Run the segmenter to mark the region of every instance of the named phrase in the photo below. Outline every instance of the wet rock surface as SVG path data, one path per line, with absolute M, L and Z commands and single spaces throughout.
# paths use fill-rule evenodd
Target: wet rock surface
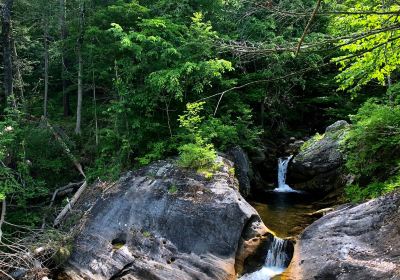
M 327 127 L 324 135 L 318 135 L 307 141 L 302 147 L 299 153 L 294 157 L 289 165 L 287 182 L 299 190 L 314 192 L 321 192 L 328 193 L 345 185 L 346 181 L 346 177 L 343 173 L 342 166 L 344 162 L 342 153 L 340 150 L 340 143 L 347 133 L 349 125 L 346 121 L 341 120 Z
M 258 252 L 257 248 L 266 244 L 271 235 L 256 212 L 240 195 L 237 181 L 229 171 L 233 166 L 232 162 L 219 158 L 222 163 L 221 169 L 209 180 L 196 173 L 178 168 L 173 161 L 161 161 L 141 170 L 127 174 L 114 184 L 103 183 L 88 189 L 77 205 L 82 211 L 80 231 L 75 240 L 72 253 L 64 272 L 72 279 L 235 279 L 237 274 L 244 270 L 244 262 Z
M 229 153 L 229 154 L 232 158 L 235 165 L 235 172 L 239 182 L 239 190 L 241 194 L 245 197 L 249 196 L 251 192 L 251 184 L 250 182 L 253 175 L 251 164 L 249 160 L 248 156 L 244 150 L 240 147 L 234 147 Z
M 321 218 L 306 229 L 302 234 L 295 248 L 295 255 L 284 279 L 302 280 L 315 279 L 361 280 L 376 279 L 400 279 L 400 193 L 398 192 L 356 206 L 345 205 Z

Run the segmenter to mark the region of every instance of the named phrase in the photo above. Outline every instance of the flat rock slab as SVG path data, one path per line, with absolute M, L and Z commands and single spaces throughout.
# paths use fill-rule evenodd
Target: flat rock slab
M 295 255 L 289 268 L 286 279 L 314 279 L 327 280 L 331 279 L 344 280 L 400 279 L 400 193 L 397 192 L 378 199 L 369 201 L 357 206 L 347 205 L 338 210 L 330 213 L 314 223 L 305 230 L 295 248 Z
M 232 173 L 233 163 L 219 157 L 221 168 L 210 180 L 192 171 L 182 170 L 172 161 L 160 161 L 136 172 L 128 173 L 116 183 L 103 186 L 103 192 L 94 199 L 89 189 L 85 198 L 94 202 L 80 203 L 89 209 L 85 215 L 85 221 L 80 225 L 81 229 L 74 243 L 74 248 L 65 271 L 71 279 L 94 279 L 98 280 L 119 279 L 205 279 L 236 279 L 236 274 L 243 270 L 243 263 L 263 244 L 270 239 L 271 235 L 256 212 L 240 195 L 237 181 Z

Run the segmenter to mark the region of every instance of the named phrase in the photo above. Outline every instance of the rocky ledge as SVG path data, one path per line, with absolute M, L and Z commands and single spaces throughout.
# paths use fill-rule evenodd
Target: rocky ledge
M 335 123 L 328 127 L 323 135 L 317 134 L 311 139 L 304 143 L 299 152 L 293 159 L 289 165 L 287 180 L 289 184 L 297 189 L 314 193 L 325 194 L 342 188 L 347 182 L 348 178 L 342 171 L 342 166 L 344 162 L 342 153 L 340 150 L 340 144 L 348 132 L 349 124 L 342 120 Z
M 321 279 L 353 280 L 386 279 L 400 279 L 400 228 L 400 193 L 398 192 L 356 206 L 346 205 L 335 211 L 328 214 L 308 227 L 302 234 L 295 248 L 295 255 L 289 268 L 286 279 L 296 280 Z
M 122 279 L 236 279 L 237 274 L 245 271 L 245 264 L 255 263 L 255 259 L 260 253 L 260 248 L 267 248 L 273 239 L 272 235 L 262 222 L 256 211 L 243 199 L 238 190 L 238 183 L 234 176 L 233 163 L 220 157 L 221 169 L 211 178 L 207 178 L 193 171 L 184 170 L 176 166 L 173 160 L 167 161 L 160 161 L 138 171 L 129 173 L 113 184 L 99 183 L 88 190 L 80 199 L 73 220 L 80 219 L 79 232 L 73 244 L 73 251 L 65 268 L 65 274 L 71 279 L 94 279 L 99 280 Z

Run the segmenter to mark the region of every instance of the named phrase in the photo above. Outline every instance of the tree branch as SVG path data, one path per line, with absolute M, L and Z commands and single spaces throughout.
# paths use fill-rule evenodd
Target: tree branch
M 85 181 L 72 198 L 70 202 L 67 204 L 56 218 L 54 221 L 54 226 L 58 226 L 67 214 L 72 208 L 78 200 L 83 192 L 84 192 L 87 186 L 87 181 Z
M 304 40 L 313 20 L 317 13 L 321 3 L 321 0 L 317 0 L 317 3 L 315 8 L 312 13 L 310 18 L 306 26 L 298 44 L 297 49 L 295 55 L 297 56 L 300 51 L 301 46 Z

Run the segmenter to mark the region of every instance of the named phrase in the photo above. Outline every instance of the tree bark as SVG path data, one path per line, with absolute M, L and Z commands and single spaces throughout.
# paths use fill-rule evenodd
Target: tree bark
M 95 124 L 95 141 L 97 147 L 99 144 L 98 126 L 97 108 L 96 91 L 95 74 L 94 69 L 92 64 L 92 81 L 93 99 L 94 112 Z
M 80 6 L 79 26 L 80 32 L 77 44 L 78 66 L 78 84 L 77 103 L 77 107 L 76 124 L 75 133 L 77 134 L 81 134 L 82 105 L 83 85 L 83 61 L 82 57 L 83 35 L 83 31 L 84 9 L 84 5 L 83 2 Z
M 70 116 L 71 112 L 70 107 L 70 102 L 69 93 L 67 90 L 67 80 L 66 76 L 67 72 L 67 67 L 66 54 L 65 41 L 67 37 L 66 13 L 66 0 L 60 0 L 60 38 L 62 43 L 61 60 L 61 64 L 62 70 L 61 68 L 62 81 L 63 103 L 63 109 L 64 115 L 65 117 Z
M 12 40 L 13 57 L 13 61 L 15 66 L 16 74 L 17 86 L 19 89 L 21 103 L 25 106 L 24 87 L 24 83 L 20 67 L 20 63 L 18 57 L 18 55 L 16 47 L 15 40 Z
M 0 218 L 0 243 L 2 239 L 2 226 L 5 220 L 6 210 L 6 201 L 4 198 L 2 201 L 2 208 Z
M 12 35 L 12 27 L 11 16 L 13 4 L 13 0 L 6 0 L 2 6 L 2 33 L 3 55 L 4 81 L 4 88 L 5 96 L 7 104 L 9 104 L 9 97 L 13 98 L 13 68 L 11 39 Z
M 44 18 L 44 100 L 43 115 L 46 119 L 47 118 L 48 112 L 47 113 L 48 96 L 49 76 L 49 52 L 48 35 L 49 37 L 48 30 L 48 26 L 46 18 Z

